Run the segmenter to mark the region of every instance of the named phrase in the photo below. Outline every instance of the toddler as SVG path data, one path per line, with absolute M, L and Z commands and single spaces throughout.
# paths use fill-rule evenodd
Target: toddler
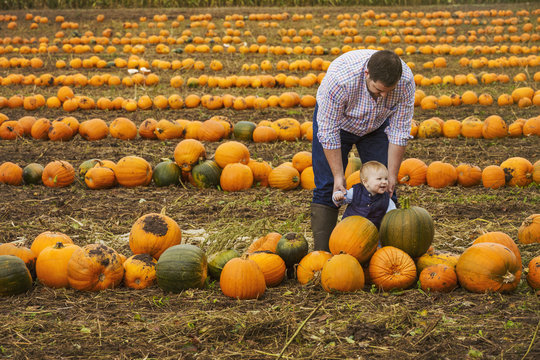
M 342 217 L 343 218 L 353 215 L 357 215 L 365 217 L 376 225 L 377 229 L 379 229 L 382 219 L 387 212 L 396 208 L 395 204 L 390 197 L 390 195 L 387 191 L 388 181 L 388 171 L 385 165 L 376 161 L 370 161 L 363 164 L 360 171 L 361 183 L 355 184 L 345 193 L 338 191 L 333 194 L 333 200 L 337 207 L 344 203 L 348 205 Z

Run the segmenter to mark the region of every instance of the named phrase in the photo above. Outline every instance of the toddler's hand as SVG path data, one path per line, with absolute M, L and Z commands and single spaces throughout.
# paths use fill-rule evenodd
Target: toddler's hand
M 333 193 L 332 198 L 333 201 L 336 206 L 338 207 L 344 204 L 346 195 L 346 191 L 345 193 L 341 191 L 337 191 Z

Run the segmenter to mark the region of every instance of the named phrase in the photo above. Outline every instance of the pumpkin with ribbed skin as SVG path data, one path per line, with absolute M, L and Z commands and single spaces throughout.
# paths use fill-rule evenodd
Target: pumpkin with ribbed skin
M 392 210 L 383 217 L 379 231 L 380 239 L 382 246 L 391 246 L 396 247 L 404 251 L 412 257 L 415 258 L 422 256 L 428 250 L 432 243 L 434 235 L 434 223 L 429 213 L 423 208 L 414 206 L 410 208 L 409 199 L 404 199 L 402 208 Z
M 69 244 L 73 244 L 72 240 L 68 235 L 58 232 L 54 232 L 46 231 L 39 234 L 32 242 L 31 249 L 34 254 L 37 258 L 40 254 L 46 247 L 53 246 L 59 242 L 61 242 L 65 245 Z
M 533 214 L 528 217 L 523 221 L 518 230 L 518 240 L 521 244 L 525 244 L 540 243 L 540 214 Z
M 240 257 L 240 255 L 236 250 L 232 249 L 224 250 L 219 252 L 215 253 L 208 257 L 208 273 L 213 279 L 218 280 L 220 279 L 221 272 L 226 263 L 230 260 L 234 258 Z
M 313 168 L 314 167 L 310 166 L 306 168 L 305 168 L 300 175 L 300 184 L 303 189 L 312 190 L 316 188 Z
M 121 283 L 124 275 L 124 271 L 119 254 L 113 249 L 105 245 L 99 244 L 90 244 L 76 250 L 68 261 L 67 272 L 70 287 L 78 290 L 89 291 L 98 291 L 110 288 L 118 287 Z
M 367 262 L 376 251 L 379 238 L 379 234 L 375 225 L 369 220 L 361 216 L 354 215 L 346 217 L 336 225 L 330 236 L 329 243 L 330 252 L 335 255 L 342 253 L 346 253 L 351 255 L 357 259 L 361 264 Z
M 30 163 L 23 168 L 23 172 L 22 174 L 23 180 L 25 184 L 38 184 L 42 183 L 42 175 L 44 168 L 41 164 L 35 163 Z
M 249 254 L 258 251 L 268 251 L 276 253 L 277 245 L 279 241 L 282 237 L 282 235 L 276 232 L 271 232 L 266 235 L 258 239 L 251 244 L 246 251 Z
M 537 256 L 530 261 L 528 265 L 528 273 L 526 278 L 528 283 L 532 288 L 536 290 L 540 290 L 540 256 Z
M 426 181 L 428 185 L 434 188 L 443 188 L 447 186 L 450 186 L 455 184 L 457 180 L 457 172 L 455 168 L 452 164 L 441 162 L 443 161 L 434 161 L 428 166 L 426 174 Z
M 502 138 L 508 136 L 508 127 L 505 121 L 498 115 L 491 115 L 484 120 L 482 130 L 482 134 L 483 138 L 487 139 Z
M 506 185 L 511 186 L 519 186 L 521 187 L 529 185 L 532 181 L 533 166 L 527 159 L 520 157 L 512 157 L 502 162 L 500 166 L 503 170 L 505 174 Z
M 442 292 L 446 293 L 451 291 L 457 287 L 457 276 L 454 267 L 449 266 L 441 264 L 437 264 L 429 266 L 420 272 L 419 280 L 421 285 L 422 290 L 427 291 L 438 292 Z
M 189 244 L 181 244 L 170 247 L 162 254 L 157 263 L 156 268 L 157 283 L 159 287 L 165 291 L 170 292 L 177 293 L 190 288 L 202 288 L 205 284 L 207 276 L 207 259 L 205 254 L 199 247 Z
M 189 176 L 189 180 L 191 184 L 199 188 L 214 188 L 218 186 L 220 182 L 220 178 L 222 170 L 215 161 L 211 160 L 205 160 L 194 166 L 193 167 Z
M 430 266 L 440 264 L 455 268 L 456 265 L 459 258 L 459 255 L 447 252 L 439 251 L 435 250 L 435 251 L 426 253 L 416 259 L 416 266 L 419 273 L 426 268 Z
M 0 255 L 0 296 L 10 296 L 26 292 L 32 288 L 32 278 L 29 271 L 24 262 L 24 261 L 17 257 L 12 255 Z
M 392 246 L 385 246 L 378 249 L 372 257 L 369 264 L 369 275 L 372 283 L 382 290 L 387 291 L 395 289 L 405 289 L 413 285 L 416 280 L 417 271 L 413 260 L 408 254 L 401 250 Z
M 302 234 L 290 232 L 283 235 L 278 242 L 276 248 L 276 252 L 285 262 L 287 268 L 290 268 L 299 262 L 303 257 L 307 255 L 308 251 L 308 243 Z
M 107 167 L 97 166 L 88 170 L 85 175 L 84 180 L 85 184 L 91 189 L 106 189 L 111 187 L 116 184 L 116 177 L 114 171 Z
M 206 159 L 206 152 L 203 144 L 199 141 L 195 139 L 186 139 L 179 142 L 177 146 L 175 147 L 174 156 L 175 161 L 180 168 L 184 171 L 191 171 L 193 166 L 194 165 L 203 160 Z
M 153 285 L 156 280 L 156 266 L 157 260 L 148 254 L 136 254 L 126 259 L 122 265 L 124 269 L 124 277 L 123 281 L 125 286 L 134 289 L 144 289 Z
M 235 139 L 249 141 L 253 141 L 253 133 L 257 126 L 254 122 L 248 121 L 238 121 L 234 126 L 233 130 L 233 134 Z
M 225 168 L 226 165 L 232 163 L 237 163 L 248 164 L 250 159 L 250 153 L 248 148 L 243 144 L 237 141 L 228 141 L 219 145 L 215 150 L 214 159 L 221 168 Z
M 456 167 L 457 175 L 457 181 L 461 186 L 468 187 L 475 186 L 481 183 L 482 175 L 482 170 L 477 166 L 469 164 L 461 164 Z
M 42 175 L 42 181 L 45 186 L 50 187 L 64 187 L 68 186 L 74 182 L 75 178 L 75 171 L 72 165 L 66 161 L 60 160 L 58 161 L 53 161 L 47 164 L 44 169 Z
M 117 138 L 123 140 L 131 140 L 136 138 L 138 130 L 135 124 L 130 119 L 123 117 L 118 117 L 112 121 L 109 127 L 109 131 L 112 137 Z
M 117 163 L 114 172 L 117 180 L 119 184 L 126 187 L 147 186 L 152 181 L 152 167 L 144 158 L 136 156 L 127 156 L 120 159 Z
M 499 166 L 495 165 L 490 165 L 483 169 L 482 174 L 482 183 L 485 188 L 497 189 L 505 185 L 505 173 L 503 169 Z
M 281 118 L 272 122 L 271 127 L 277 131 L 279 140 L 288 141 L 295 141 L 300 138 L 301 134 L 300 124 L 297 119 L 291 118 Z
M 456 270 L 459 282 L 463 288 L 469 291 L 478 293 L 489 292 L 508 292 L 513 290 L 519 285 L 521 274 L 521 268 L 513 252 L 508 248 L 500 244 L 487 242 L 475 244 L 464 251 L 457 263 Z
M 32 250 L 19 243 L 5 243 L 0 245 L 0 255 L 12 255 L 17 257 L 21 259 L 25 263 L 33 278 L 35 278 L 35 270 L 36 256 Z
M 87 120 L 80 123 L 79 128 L 79 132 L 80 136 L 87 140 L 92 141 L 99 140 L 103 139 L 107 137 L 109 133 L 109 129 L 105 121 L 98 118 Z
M 253 174 L 251 170 L 247 165 L 240 163 L 229 163 L 224 167 L 220 177 L 220 185 L 223 190 L 231 192 L 235 191 L 239 191 L 249 189 L 253 184 Z
M 263 295 L 266 289 L 266 283 L 264 275 L 262 271 L 255 261 L 245 257 L 240 258 L 232 258 L 224 267 L 220 276 L 220 287 L 224 295 L 241 300 L 248 299 L 256 299 Z
M 156 186 L 160 187 L 174 185 L 178 185 L 180 181 L 181 171 L 180 167 L 176 163 L 168 159 L 161 162 L 155 166 L 152 177 L 154 182 Z
M 226 131 L 223 125 L 217 120 L 210 119 L 203 122 L 202 123 L 198 130 L 198 139 L 201 141 L 218 141 L 225 137 Z
M 100 161 L 99 159 L 91 159 L 83 162 L 79 165 L 78 171 L 78 175 L 81 180 L 84 180 L 86 174 L 90 169 L 95 167 Z
M 0 167 L 0 183 L 3 183 L 11 185 L 21 185 L 23 181 L 23 169 L 18 165 L 8 161 L 1 164 Z
M 283 164 L 271 170 L 268 176 L 268 182 L 270 187 L 277 188 L 283 190 L 290 190 L 296 188 L 300 183 L 300 173 L 294 167 Z
M 401 163 L 398 174 L 398 182 L 401 184 L 406 184 L 410 186 L 417 186 L 425 184 L 427 171 L 428 166 L 421 160 L 416 158 L 408 158 Z
M 320 274 L 325 263 L 333 256 L 331 253 L 324 251 L 314 251 L 307 254 L 299 263 L 296 269 L 296 276 L 299 283 L 304 285 L 315 279 L 318 273 Z
M 256 252 L 249 255 L 248 258 L 256 262 L 259 267 L 263 273 L 265 279 L 266 287 L 274 287 L 280 284 L 283 280 L 286 274 L 286 268 L 285 263 L 282 258 L 278 255 L 268 251 L 259 251 L 261 252 Z
M 272 170 L 272 166 L 267 162 L 261 159 L 256 160 L 250 159 L 247 165 L 249 166 L 253 173 L 254 183 L 258 184 L 261 186 L 268 187 L 268 176 Z
M 269 126 L 259 126 L 254 129 L 252 136 L 254 142 L 259 143 L 266 143 L 275 141 L 279 138 L 278 137 L 277 131 L 273 128 Z
M 140 254 L 147 253 L 157 260 L 169 248 L 175 245 L 181 244 L 182 240 L 182 236 L 180 228 L 174 219 L 162 214 L 152 213 L 141 216 L 136 220 L 131 229 L 129 239 L 130 250 L 135 254 Z
M 294 168 L 298 170 L 299 173 L 303 173 L 301 172 L 308 167 L 312 166 L 312 153 L 307 151 L 300 151 L 293 156 L 292 160 L 292 164 Z
M 518 247 L 512 238 L 508 235 L 502 232 L 488 232 L 483 234 L 474 240 L 473 245 L 475 244 L 487 242 L 496 243 L 500 244 L 509 248 L 513 252 L 521 269 L 522 264 L 522 260 L 520 252 Z
M 328 292 L 340 291 L 341 292 L 351 292 L 362 289 L 364 286 L 364 273 L 362 267 L 356 258 L 348 254 L 338 254 L 340 255 L 335 255 L 325 262 L 321 272 L 321 284 L 324 290 Z
M 45 248 L 40 254 L 36 262 L 36 274 L 39 281 L 46 286 L 54 288 L 63 288 L 69 286 L 67 271 L 68 263 L 73 253 L 81 247 L 73 244 L 64 245 L 62 242 L 58 242 L 53 246 Z

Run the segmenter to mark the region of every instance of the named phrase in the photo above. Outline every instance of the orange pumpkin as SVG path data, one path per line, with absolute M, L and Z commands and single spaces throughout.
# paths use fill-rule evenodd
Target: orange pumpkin
M 296 119 L 292 118 L 281 118 L 276 120 L 272 123 L 271 127 L 275 129 L 278 134 L 278 139 L 284 141 L 295 141 L 301 137 L 301 133 L 300 124 Z
M 372 257 L 369 263 L 369 275 L 372 283 L 382 290 L 387 291 L 394 289 L 405 289 L 415 284 L 417 271 L 413 260 L 407 253 L 397 248 L 390 246 L 385 246 L 377 250 Z
M 482 132 L 483 137 L 487 139 L 500 138 L 508 136 L 508 128 L 506 123 L 499 115 L 493 115 L 486 118 L 483 123 Z
M 154 213 L 144 215 L 135 221 L 131 229 L 129 239 L 130 250 L 135 254 L 141 254 L 146 253 L 150 255 L 155 259 L 159 259 L 162 253 L 171 246 L 177 245 L 182 243 L 182 236 L 180 227 L 173 219 L 165 215 Z
M 257 251 L 269 251 L 275 253 L 277 245 L 282 236 L 282 235 L 276 232 L 271 232 L 266 235 L 258 239 L 251 244 L 246 251 L 248 254 L 253 253 Z
M 191 171 L 192 167 L 199 162 L 206 159 L 206 152 L 203 144 L 199 141 L 195 139 L 186 139 L 179 142 L 174 151 L 174 158 L 177 165 L 184 171 Z
M 59 242 L 63 243 L 64 245 L 73 244 L 72 239 L 68 235 L 58 232 L 53 232 L 47 231 L 38 235 L 33 241 L 30 249 L 34 254 L 37 258 L 40 254 L 46 247 L 53 246 Z
M 519 284 L 521 276 L 521 267 L 518 263 L 514 254 L 509 248 L 497 243 L 486 242 L 475 244 L 468 248 L 464 252 L 460 257 L 456 266 L 456 271 L 459 282 L 465 289 L 472 292 L 483 293 L 488 291 L 497 292 L 506 292 L 514 290 Z
M 23 181 L 23 169 L 18 165 L 11 162 L 5 162 L 0 165 L 0 183 L 4 183 L 10 185 L 21 185 Z
M 116 177 L 113 169 L 107 167 L 101 166 L 95 166 L 87 171 L 84 177 L 85 184 L 91 189 L 106 189 L 111 187 L 116 184 Z
M 528 265 L 528 271 L 527 276 L 526 278 L 529 285 L 530 286 L 535 290 L 540 290 L 540 256 L 537 256 L 530 261 Z
M 379 238 L 378 231 L 375 225 L 367 219 L 361 216 L 348 216 L 337 224 L 330 235 L 329 242 L 329 248 L 331 253 L 335 255 L 342 253 L 346 253 L 355 257 L 361 264 L 367 262 L 376 251 Z
M 296 278 L 299 283 L 304 285 L 312 281 L 316 281 L 316 277 L 319 276 L 325 263 L 333 256 L 331 253 L 324 251 L 313 251 L 304 256 L 297 266 L 296 271 Z
M 221 273 L 219 283 L 223 294 L 231 298 L 244 299 L 256 299 L 263 295 L 266 289 L 266 284 L 264 274 L 255 261 L 251 260 L 248 258 L 233 258 L 225 264 Z
M 398 174 L 398 180 L 400 184 L 406 184 L 410 186 L 418 186 L 426 183 L 426 176 L 428 167 L 422 160 L 415 158 L 408 158 L 401 163 Z
M 422 290 L 426 291 L 441 292 L 447 293 L 451 291 L 457 287 L 457 276 L 454 267 L 450 267 L 446 265 L 440 264 L 429 266 L 423 270 L 420 274 L 419 279 L 421 286 Z
M 243 144 L 237 141 L 227 141 L 227 142 L 220 144 L 215 151 L 214 158 L 216 162 L 221 168 L 225 168 L 226 164 L 235 163 L 248 164 L 250 159 L 250 154 L 248 148 Z
M 31 129 L 30 134 L 34 139 L 39 140 L 47 140 L 48 138 L 48 132 L 51 125 L 51 121 L 45 118 L 38 118 L 33 124 Z
M 67 271 L 69 286 L 75 289 L 86 291 L 98 291 L 110 288 L 118 287 L 121 283 L 124 275 L 124 271 L 119 254 L 113 249 L 105 245 L 97 244 L 90 244 L 76 250 L 68 261 Z
M 428 166 L 426 174 L 426 181 L 429 186 L 436 188 L 443 188 L 447 186 L 450 186 L 455 184 L 457 180 L 457 173 L 456 169 L 453 165 L 439 161 L 434 161 Z
M 203 122 L 202 123 L 198 130 L 198 139 L 202 141 L 218 141 L 225 137 L 225 129 L 223 125 L 219 121 L 210 119 Z
M 29 248 L 25 247 L 22 243 L 4 243 L 0 245 L 0 255 L 10 255 L 15 256 L 21 259 L 25 264 L 33 278 L 35 278 L 35 270 L 36 256 L 33 251 Z
M 272 170 L 268 176 L 268 180 L 270 187 L 277 188 L 283 190 L 290 190 L 296 188 L 300 183 L 300 175 L 298 171 L 294 167 L 283 164 Z
M 152 181 L 152 167 L 145 159 L 137 156 L 126 156 L 119 160 L 114 171 L 116 179 L 120 185 L 128 187 L 143 186 L 147 186 Z
M 229 163 L 224 167 L 220 177 L 220 184 L 221 188 L 225 191 L 239 191 L 243 190 L 248 189 L 253 185 L 253 174 L 251 170 L 247 165 L 240 163 Z
M 477 166 L 469 164 L 461 164 L 456 168 L 457 174 L 457 181 L 461 186 L 468 187 L 474 186 L 480 184 L 482 177 L 482 170 Z
M 506 185 L 511 186 L 519 186 L 521 187 L 529 185 L 532 181 L 533 166 L 528 160 L 521 157 L 512 157 L 502 162 L 500 166 L 503 170 L 505 174 Z
M 250 159 L 248 166 L 251 170 L 253 174 L 254 183 L 258 183 L 261 186 L 268 187 L 268 177 L 272 169 L 271 165 L 265 161 L 260 159 L 256 161 L 257 160 Z
M 134 289 L 144 289 L 153 285 L 156 280 L 156 265 L 157 261 L 148 254 L 136 254 L 126 259 L 122 264 L 124 271 L 124 286 Z
M 335 255 L 325 262 L 321 272 L 321 284 L 324 290 L 328 292 L 340 291 L 341 292 L 350 292 L 362 289 L 364 286 L 364 281 L 365 279 L 362 267 L 356 258 L 348 254 L 338 254 L 340 255 Z
M 68 244 L 64 245 L 61 241 L 53 245 L 43 249 L 37 259 L 36 266 L 36 271 L 37 277 L 41 283 L 49 287 L 58 288 L 68 287 L 69 285 L 67 273 L 67 265 L 73 253 L 81 247 L 73 244 Z
M 528 217 L 523 221 L 518 230 L 518 241 L 522 244 L 540 243 L 540 214 L 533 214 Z
M 123 140 L 131 140 L 136 138 L 137 134 L 137 128 L 135 124 L 130 119 L 123 117 L 119 117 L 112 121 L 109 127 L 109 131 L 112 137 L 117 138 Z
M 497 189 L 505 185 L 505 173 L 503 169 L 499 166 L 495 165 L 490 165 L 483 169 L 482 174 L 482 183 L 484 187 L 493 189 Z
M 259 251 L 250 254 L 248 258 L 256 262 L 259 267 L 262 271 L 265 279 L 266 287 L 274 287 L 280 284 L 283 280 L 286 274 L 286 268 L 284 260 L 278 255 L 271 252 Z
M 53 161 L 47 164 L 43 170 L 42 177 L 42 181 L 45 186 L 50 187 L 64 187 L 68 186 L 74 182 L 75 178 L 75 171 L 72 165 L 66 161 L 60 160 L 58 161 Z
M 79 126 L 79 134 L 85 139 L 91 141 L 99 140 L 103 139 L 107 137 L 109 133 L 109 129 L 105 121 L 98 118 L 94 118 L 89 120 L 83 121 Z
M 302 173 L 303 170 L 308 167 L 312 166 L 312 156 L 311 152 L 305 151 L 300 151 L 293 156 L 292 160 L 292 164 L 294 168 L 298 170 L 299 173 Z
M 155 133 L 155 129 L 158 121 L 152 118 L 147 118 L 149 119 L 144 120 L 139 126 L 138 132 L 141 137 L 147 139 L 153 139 L 157 138 L 156 134 Z
M 518 263 L 521 268 L 522 262 L 521 255 L 519 249 L 512 238 L 508 235 L 502 232 L 488 232 L 483 234 L 474 240 L 473 244 L 488 242 L 497 243 L 507 247 L 513 252 L 516 257 Z

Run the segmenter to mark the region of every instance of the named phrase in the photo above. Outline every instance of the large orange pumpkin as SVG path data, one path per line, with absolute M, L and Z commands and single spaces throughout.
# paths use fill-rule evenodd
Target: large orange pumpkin
M 45 186 L 50 187 L 64 187 L 68 186 L 74 182 L 75 178 L 75 171 L 72 165 L 66 161 L 59 160 L 48 163 L 43 170 L 42 177 L 42 181 Z
M 126 156 L 118 161 L 114 170 L 115 175 L 117 180 L 120 185 L 128 187 L 143 186 L 150 184 L 153 174 L 151 165 L 143 158 L 136 156 Z
M 511 186 L 519 186 L 521 187 L 529 185 L 532 182 L 533 166 L 527 159 L 520 157 L 512 157 L 502 162 L 500 166 L 503 170 L 505 174 L 506 185 Z
M 369 263 L 369 275 L 372 283 L 382 290 L 387 291 L 394 289 L 405 289 L 413 285 L 416 280 L 417 271 L 413 260 L 407 253 L 397 248 L 390 246 L 385 246 L 377 250 L 373 255 Z
M 372 222 L 361 216 L 348 216 L 336 225 L 330 236 L 329 243 L 330 252 L 335 255 L 342 253 L 346 253 L 352 255 L 361 263 L 367 263 L 376 250 L 379 238 L 378 230 Z
M 113 249 L 105 245 L 97 244 L 89 244 L 75 251 L 68 262 L 67 271 L 69 285 L 74 289 L 88 291 L 99 291 L 104 289 L 117 287 L 121 284 L 124 274 L 124 268 L 123 268 L 120 255 Z
M 154 213 L 144 215 L 135 221 L 131 229 L 129 239 L 130 250 L 135 254 L 148 254 L 157 260 L 165 250 L 172 246 L 181 244 L 182 240 L 181 230 L 178 224 L 171 218 L 165 215 Z

